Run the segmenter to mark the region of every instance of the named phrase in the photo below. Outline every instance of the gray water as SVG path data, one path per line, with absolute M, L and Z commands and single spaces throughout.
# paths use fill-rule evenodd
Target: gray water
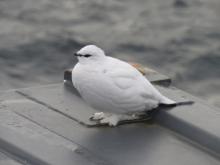
M 107 54 L 116 57 L 129 61 L 138 62 L 153 68 L 171 77 L 174 81 L 174 85 L 206 100 L 212 104 L 220 106 L 220 0 L 0 0 L 0 90 L 5 90 L 15 88 L 20 88 L 53 83 L 61 82 L 63 78 L 63 70 L 72 66 L 76 61 L 73 56 L 73 52 L 87 44 L 96 44 L 105 50 Z

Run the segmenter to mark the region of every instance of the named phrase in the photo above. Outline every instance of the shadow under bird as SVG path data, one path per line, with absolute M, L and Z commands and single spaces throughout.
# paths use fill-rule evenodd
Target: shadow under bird
M 139 115 L 148 114 L 146 113 L 152 111 L 160 107 L 173 107 L 179 105 L 193 104 L 189 101 L 183 102 L 176 102 L 170 99 L 163 95 L 134 67 L 128 63 L 118 59 L 106 55 L 104 51 L 100 48 L 94 45 L 87 45 L 74 54 L 78 58 L 78 62 L 75 66 L 72 71 L 72 82 L 74 86 L 80 94 L 83 99 L 91 106 L 101 111 L 96 113 L 92 115 L 90 119 L 98 122 L 102 124 L 107 124 L 111 126 L 115 126 L 122 120 L 130 119 L 135 118 Z

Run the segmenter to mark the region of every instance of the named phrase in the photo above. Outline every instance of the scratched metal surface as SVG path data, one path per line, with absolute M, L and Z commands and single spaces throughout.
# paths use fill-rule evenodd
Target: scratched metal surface
M 0 164 L 3 165 L 23 165 L 17 161 L 9 156 L 6 155 L 8 154 L 2 153 L 0 150 Z

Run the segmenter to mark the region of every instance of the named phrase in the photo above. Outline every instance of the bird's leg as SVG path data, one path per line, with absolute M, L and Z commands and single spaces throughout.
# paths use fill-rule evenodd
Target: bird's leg
M 137 120 L 135 121 L 144 120 L 149 120 L 153 118 L 157 112 L 158 110 L 156 109 L 152 109 L 154 110 L 146 111 L 140 111 L 127 114 L 128 117 L 127 120 Z
M 101 112 L 97 112 L 93 114 L 90 118 L 90 120 L 98 121 L 102 119 L 106 116 L 105 113 Z
M 120 123 L 118 122 L 122 120 L 122 115 L 115 114 L 111 114 L 111 115 L 106 116 L 98 122 L 102 123 L 100 124 L 108 124 L 110 126 L 117 126 L 118 123 Z
M 132 120 L 144 118 L 149 116 L 147 112 L 145 111 L 140 111 L 136 112 L 130 112 L 126 114 L 127 116 L 127 120 Z
M 90 118 L 90 120 L 96 121 L 101 124 L 108 124 L 110 126 L 116 126 L 121 119 L 121 117 L 122 115 L 113 114 L 109 114 L 108 112 L 108 114 L 101 112 L 97 112 L 93 114 Z
M 110 126 L 115 126 L 121 121 L 128 120 L 132 120 L 134 117 L 132 115 L 120 114 L 112 114 L 100 112 L 96 112 L 98 113 L 94 113 L 90 118 L 90 120 L 96 121 L 101 124 L 108 124 Z
M 147 112 L 142 112 L 144 113 L 135 113 L 128 115 L 130 114 L 109 114 L 105 116 L 104 117 L 103 119 L 99 120 L 99 123 L 104 124 L 108 124 L 110 126 L 117 126 L 119 124 L 127 123 L 137 120 L 145 119 L 145 118 L 149 116 L 145 113 Z
M 147 114 L 149 113 L 145 111 L 143 111 L 139 112 L 122 114 L 112 114 L 100 112 L 94 113 L 90 118 L 90 120 L 96 121 L 100 124 L 106 124 L 113 127 L 118 125 L 119 124 L 128 123 L 132 123 L 132 121 L 148 120 L 149 120 L 154 116 L 150 114 L 152 113 Z

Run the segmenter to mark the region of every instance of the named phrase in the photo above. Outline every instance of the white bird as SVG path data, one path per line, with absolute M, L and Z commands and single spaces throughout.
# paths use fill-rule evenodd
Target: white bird
M 116 126 L 122 118 L 123 114 L 148 111 L 157 108 L 160 104 L 171 105 L 175 105 L 176 102 L 162 95 L 138 70 L 131 65 L 121 60 L 111 57 L 105 55 L 104 51 L 100 48 L 94 45 L 89 45 L 80 49 L 75 55 L 78 59 L 78 62 L 75 66 L 72 71 L 72 81 L 74 86 L 78 91 L 82 97 L 87 103 L 93 107 L 102 111 L 102 112 L 95 113 L 92 117 L 93 120 L 97 120 L 101 123 L 106 123 L 112 126 Z M 105 112 L 115 113 L 112 115 L 106 115 Z

